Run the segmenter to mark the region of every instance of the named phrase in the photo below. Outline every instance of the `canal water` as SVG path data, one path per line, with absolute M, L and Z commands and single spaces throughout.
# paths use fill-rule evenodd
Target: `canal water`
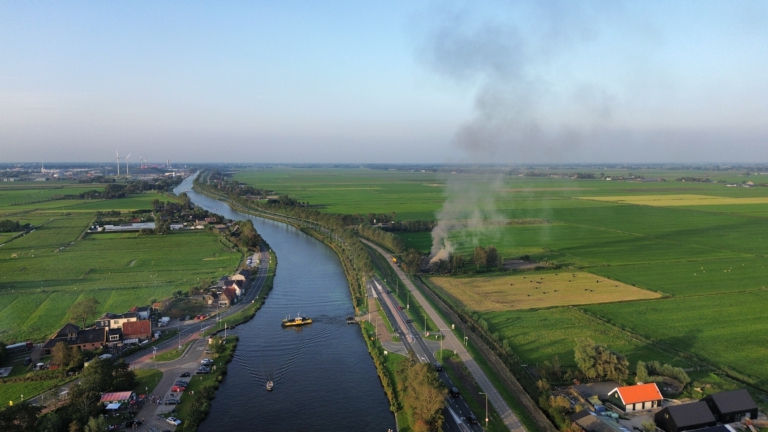
M 278 256 L 278 267 L 273 289 L 263 307 L 252 320 L 234 329 L 240 339 L 234 358 L 212 404 L 210 414 L 198 429 L 203 432 L 224 431 L 384 431 L 395 428 L 395 420 L 358 326 L 346 324 L 345 317 L 354 314 L 347 282 L 339 259 L 329 247 L 289 225 L 236 212 L 224 203 L 196 193 L 192 189 L 192 176 L 175 189 L 176 193 L 186 192 L 196 205 L 234 220 L 249 219 Z M 299 314 L 313 318 L 313 324 L 298 328 L 281 328 L 281 319 Z M 268 393 L 264 386 L 269 379 L 274 381 L 274 390 Z

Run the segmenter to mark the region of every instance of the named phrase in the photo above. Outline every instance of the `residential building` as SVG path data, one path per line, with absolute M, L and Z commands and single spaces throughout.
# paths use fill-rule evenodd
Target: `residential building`
M 128 322 L 123 325 L 122 333 L 125 343 L 134 343 L 133 339 L 142 340 L 151 339 L 152 335 L 151 328 L 151 322 L 148 320 L 141 320 L 134 322 Z
M 64 342 L 71 346 L 84 350 L 92 350 L 97 349 L 107 344 L 107 328 L 97 328 L 82 330 L 77 326 L 73 324 L 66 324 L 47 341 L 42 347 L 43 355 L 50 355 L 54 346 L 60 342 Z
M 150 316 L 150 306 L 143 306 L 139 307 L 135 306 L 128 312 L 135 313 L 138 319 L 143 320 L 148 320 Z
M 114 313 L 106 313 L 100 318 L 95 321 L 95 327 L 114 328 L 118 328 L 122 329 L 123 324 L 127 322 L 131 322 L 138 321 L 137 313 L 130 312 L 123 314 L 112 314 Z

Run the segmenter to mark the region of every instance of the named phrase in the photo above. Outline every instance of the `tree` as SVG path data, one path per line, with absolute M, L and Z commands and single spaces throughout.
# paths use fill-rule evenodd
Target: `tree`
M 646 432 L 652 432 L 656 431 L 656 425 L 654 421 L 648 420 L 650 421 L 646 421 L 642 422 L 641 426 L 643 431 Z
M 475 262 L 476 266 L 476 269 L 479 270 L 479 266 L 486 263 L 486 256 L 487 256 L 485 248 L 481 246 L 476 246 L 473 253 L 473 258 Z
M 51 351 L 52 355 L 51 362 L 57 365 L 62 368 L 67 368 L 70 364 L 72 360 L 72 356 L 73 352 L 72 347 L 64 341 L 60 341 L 55 345 Z
M 440 381 L 435 371 L 427 364 L 416 361 L 410 356 L 400 373 L 403 377 L 406 404 L 411 407 L 414 419 L 418 423 L 424 423 L 423 427 L 429 425 L 431 430 L 439 430 L 443 422 L 442 411 L 445 404 L 445 397 L 447 391 Z
M 463 254 L 455 254 L 451 256 L 451 269 L 453 274 L 462 273 L 464 268 L 465 260 Z
M 644 383 L 649 382 L 650 378 L 644 362 L 638 360 L 636 368 L 636 374 L 635 381 L 638 383 Z
M 499 262 L 499 256 L 497 250 L 494 246 L 488 246 L 485 250 L 485 263 L 487 267 L 494 267 L 498 266 Z
M 41 411 L 40 407 L 33 406 L 28 403 L 20 403 L 9 406 L 0 412 L 0 430 L 7 432 L 33 432 L 37 431 L 38 415 Z
M 90 417 L 84 429 L 85 432 L 101 432 L 105 430 L 108 425 L 102 416 L 98 415 L 94 417 Z
M 215 336 L 212 338 L 211 345 L 211 349 L 213 353 L 217 356 L 224 353 L 226 347 L 225 347 L 223 338 L 220 336 Z
M 579 339 L 575 348 L 575 360 L 578 367 L 587 379 L 605 379 L 619 381 L 624 381 L 628 375 L 628 367 L 629 363 L 623 355 L 610 351 L 605 345 L 597 344 L 592 339 Z
M 87 319 L 95 314 L 100 303 L 95 297 L 88 297 L 74 304 L 69 308 L 68 314 L 71 319 L 76 322 L 82 322 L 82 327 L 84 327 Z

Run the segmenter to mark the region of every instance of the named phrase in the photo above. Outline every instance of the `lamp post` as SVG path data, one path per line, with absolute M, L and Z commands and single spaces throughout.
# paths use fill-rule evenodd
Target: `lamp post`
M 486 413 L 485 417 L 486 429 L 488 428 L 488 420 L 489 422 L 488 413 L 488 397 L 487 393 L 481 392 L 478 393 L 481 394 L 485 395 L 485 403 Z

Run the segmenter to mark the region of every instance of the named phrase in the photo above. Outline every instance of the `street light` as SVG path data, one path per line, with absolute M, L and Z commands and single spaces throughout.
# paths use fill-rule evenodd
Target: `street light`
M 486 430 L 488 427 L 488 420 L 489 422 L 488 413 L 488 397 L 487 393 L 479 392 L 479 394 L 481 394 L 485 395 L 486 414 L 485 416 Z

